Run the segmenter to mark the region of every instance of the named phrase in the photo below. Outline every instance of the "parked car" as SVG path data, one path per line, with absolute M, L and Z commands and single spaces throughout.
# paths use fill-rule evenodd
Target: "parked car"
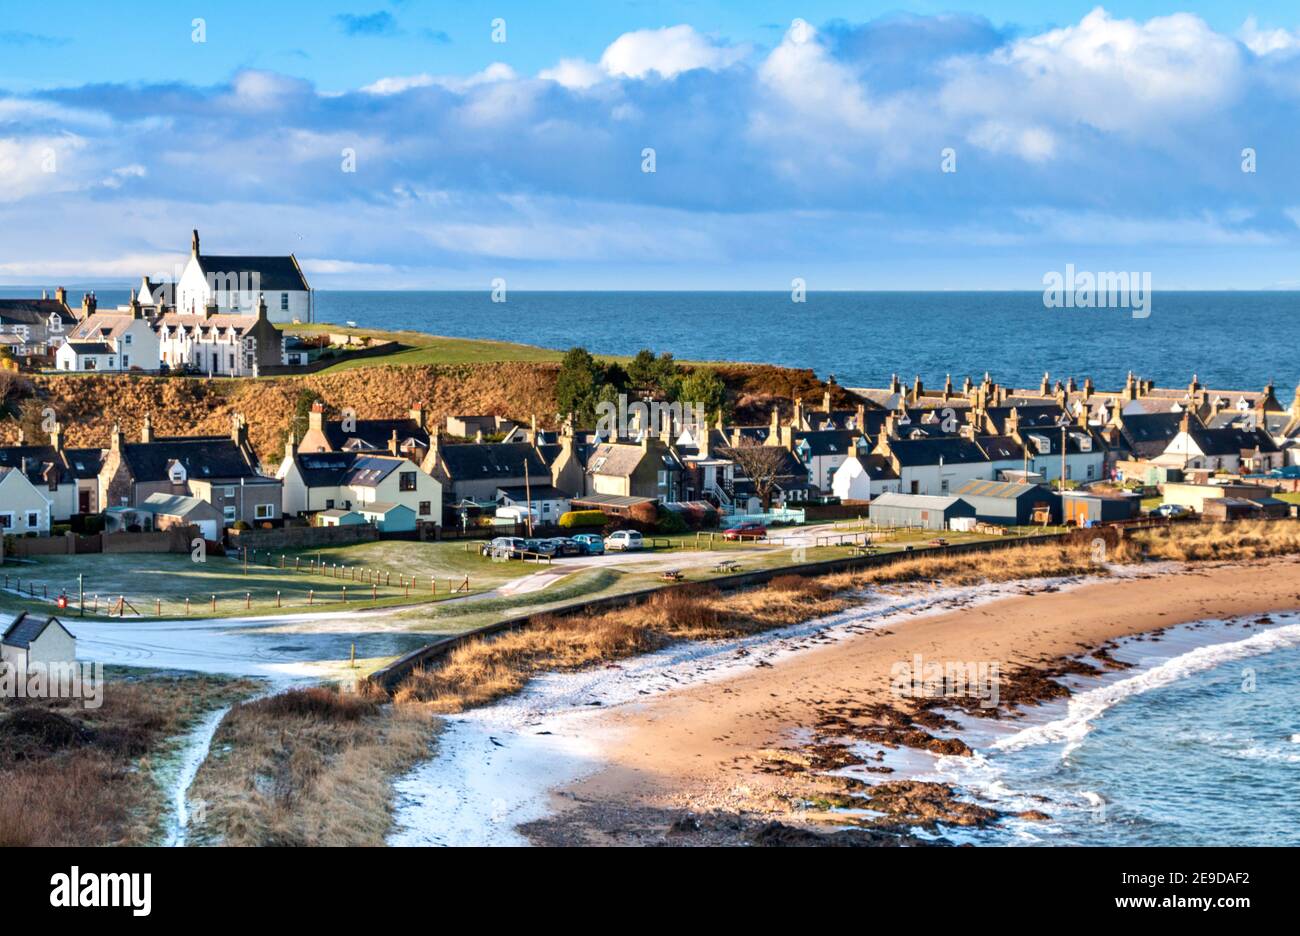
M 480 553 L 485 556 L 490 556 L 500 558 L 519 558 L 522 554 L 525 543 L 523 539 L 515 537 L 498 537 L 480 546 Z
M 643 537 L 641 533 L 633 530 L 619 530 L 607 537 L 604 544 L 606 549 L 610 550 L 627 551 L 639 550 L 643 548 Z
M 582 548 L 585 555 L 603 555 L 605 551 L 605 545 L 604 540 L 599 534 L 578 534 L 570 538 Z
M 554 540 L 547 539 L 529 539 L 525 541 L 525 547 L 527 552 L 552 557 L 558 554 L 559 550 Z
M 764 525 L 756 521 L 745 521 L 722 532 L 723 539 L 735 541 L 749 539 L 758 540 L 766 538 L 767 530 Z
M 1175 519 L 1191 516 L 1195 513 L 1191 508 L 1183 505 L 1175 504 L 1162 504 L 1151 511 L 1152 516 L 1164 518 Z
M 557 551 L 555 555 L 564 556 L 576 556 L 585 554 L 585 550 L 582 545 L 573 541 L 572 539 L 563 537 L 550 538 L 549 542 L 555 545 Z

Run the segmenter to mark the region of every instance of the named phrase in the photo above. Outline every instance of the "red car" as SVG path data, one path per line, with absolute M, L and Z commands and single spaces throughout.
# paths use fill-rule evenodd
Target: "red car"
M 721 536 L 726 540 L 763 539 L 767 537 L 767 529 L 763 524 L 752 521 L 746 521 L 724 531 Z

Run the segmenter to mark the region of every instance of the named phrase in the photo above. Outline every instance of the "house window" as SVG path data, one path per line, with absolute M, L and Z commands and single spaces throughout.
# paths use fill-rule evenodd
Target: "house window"
M 419 516 L 428 516 L 431 512 L 431 501 L 421 501 L 419 504 Z
M 230 498 L 235 496 L 235 488 L 232 486 L 226 486 L 224 489 L 224 497 Z
M 27 527 L 30 529 L 34 529 L 40 527 L 40 516 L 38 512 L 32 511 L 27 513 Z
M 289 308 L 289 294 L 286 292 L 281 294 L 280 301 L 280 309 L 286 312 Z
M 122 364 L 123 368 L 129 367 L 129 355 L 122 355 Z
M 257 520 L 269 520 L 274 518 L 274 504 L 258 504 L 255 508 L 255 515 Z
M 335 508 L 335 503 L 334 499 L 326 499 L 326 509 L 331 510 Z
M 129 333 L 123 336 L 123 340 L 124 344 L 129 345 L 132 343 L 132 337 Z
M 941 479 L 941 493 L 946 495 L 949 491 L 950 483 L 948 479 Z
M 399 489 L 404 492 L 417 490 L 417 477 L 416 472 L 401 472 L 399 475 Z
M 235 506 L 225 506 L 223 509 L 224 518 L 226 522 L 235 522 L 237 518 L 237 510 Z
M 1087 478 L 1091 480 L 1094 476 L 1094 466 L 1090 464 L 1087 467 Z
M 0 513 L 0 529 L 7 530 L 13 528 L 13 514 L 8 512 Z

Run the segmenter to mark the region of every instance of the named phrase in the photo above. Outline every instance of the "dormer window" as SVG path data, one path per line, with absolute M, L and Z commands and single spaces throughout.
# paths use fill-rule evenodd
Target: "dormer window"
M 184 484 L 187 480 L 187 472 L 184 466 L 180 462 L 173 460 L 168 467 L 168 477 L 172 484 Z

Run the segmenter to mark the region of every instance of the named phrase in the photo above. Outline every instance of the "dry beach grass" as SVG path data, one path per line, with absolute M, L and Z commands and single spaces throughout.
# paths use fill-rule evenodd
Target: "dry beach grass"
M 291 690 L 238 705 L 227 714 L 214 737 L 210 755 L 201 768 L 190 791 L 191 801 L 203 803 L 202 821 L 191 826 L 194 841 L 226 845 L 369 846 L 382 845 L 390 823 L 391 779 L 427 755 L 432 737 L 431 719 L 421 708 L 388 705 L 373 697 L 343 692 L 335 688 L 317 687 Z
M 156 777 L 161 760 L 174 750 L 176 738 L 200 715 L 254 690 L 251 681 L 189 675 L 176 677 L 148 676 L 108 680 L 103 689 L 103 703 L 98 709 L 85 709 L 78 700 L 0 700 L 0 846 L 141 845 L 157 840 L 167 799 Z

